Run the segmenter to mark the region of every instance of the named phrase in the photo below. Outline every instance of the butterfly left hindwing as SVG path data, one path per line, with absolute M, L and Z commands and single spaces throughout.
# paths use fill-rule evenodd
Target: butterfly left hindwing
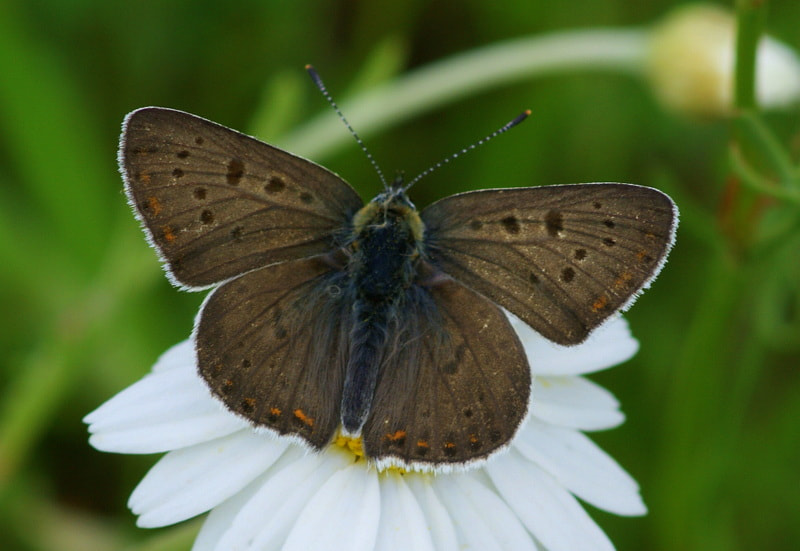
M 293 434 L 301 437 L 313 447 L 320 449 L 330 442 L 340 422 L 339 411 L 350 327 L 347 305 L 329 296 L 328 289 L 336 283 L 337 274 L 318 257 L 274 265 L 255 270 L 222 285 L 209 295 L 200 313 L 195 336 L 199 371 L 213 393 L 231 410 L 260 426 L 268 427 L 280 434 Z

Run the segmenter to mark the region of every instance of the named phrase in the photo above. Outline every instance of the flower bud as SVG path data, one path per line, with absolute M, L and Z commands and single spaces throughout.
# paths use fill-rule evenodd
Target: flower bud
M 666 107 L 685 113 L 716 116 L 730 114 L 733 106 L 735 51 L 735 19 L 729 11 L 714 5 L 699 4 L 677 9 L 653 30 L 648 58 L 648 75 L 657 96 Z M 757 52 L 756 87 L 757 100 L 762 108 L 783 107 L 800 99 L 800 60 L 795 52 L 784 44 L 772 38 L 764 36 L 759 43 Z

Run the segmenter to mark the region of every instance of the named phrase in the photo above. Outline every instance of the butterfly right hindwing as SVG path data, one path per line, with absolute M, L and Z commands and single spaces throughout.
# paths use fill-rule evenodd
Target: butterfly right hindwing
M 410 291 L 397 323 L 403 330 L 394 332 L 395 340 L 389 342 L 375 392 L 373 407 L 362 432 L 365 453 L 378 462 L 422 465 L 461 464 L 491 455 L 511 439 L 526 415 L 531 385 L 531 375 L 524 349 L 505 315 L 497 306 L 457 282 L 449 280 L 429 288 L 417 287 Z

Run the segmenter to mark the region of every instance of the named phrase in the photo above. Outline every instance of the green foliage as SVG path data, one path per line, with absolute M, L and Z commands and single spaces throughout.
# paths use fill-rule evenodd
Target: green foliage
M 349 2 L 190 1 L 122 3 L 94 1 L 12 0 L 0 4 L 0 345 L 0 528 L 4 550 L 190 549 L 197 522 L 155 532 L 136 529 L 124 501 L 153 458 L 113 456 L 90 449 L 81 417 L 146 372 L 161 351 L 188 336 L 201 296 L 171 289 L 125 202 L 114 160 L 122 116 L 138 106 L 159 105 L 186 110 L 277 144 L 293 143 L 348 180 L 367 198 L 380 186 L 369 164 L 338 122 L 306 135 L 314 116 L 333 117 L 302 69 L 313 62 L 387 174 L 402 168 L 410 177 L 530 108 L 534 114 L 526 123 L 423 180 L 412 192 L 418 206 L 467 189 L 592 181 L 622 181 L 659 187 L 673 196 L 683 213 L 677 244 L 661 277 L 628 314 L 642 350 L 629 364 L 595 376 L 621 399 L 629 423 L 593 437 L 639 480 L 651 513 L 643 519 L 624 519 L 592 512 L 619 549 L 781 549 L 800 538 L 796 465 L 800 464 L 800 204 L 797 109 L 764 117 L 753 104 L 752 68 L 740 67 L 736 89 L 742 111 L 735 120 L 692 120 L 658 106 L 645 82 L 630 72 L 579 68 L 540 75 L 520 69 L 489 84 L 482 79 L 498 67 L 453 57 L 467 51 L 483 55 L 501 41 L 592 27 L 646 28 L 680 1 L 581 0 L 577 2 Z M 376 114 L 360 118 L 357 101 L 434 62 L 439 72 L 458 67 L 467 84 L 447 87 L 426 106 L 407 106 L 408 97 L 383 95 Z M 746 12 L 737 52 L 749 61 L 761 25 L 799 50 L 800 2 L 775 3 L 765 17 L 760 2 L 738 2 Z M 430 77 L 417 83 L 412 99 L 433 91 Z

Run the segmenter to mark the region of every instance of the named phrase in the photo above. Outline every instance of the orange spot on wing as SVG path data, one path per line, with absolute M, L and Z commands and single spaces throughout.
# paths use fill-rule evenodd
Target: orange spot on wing
M 425 440 L 418 440 L 417 443 L 417 447 L 422 448 L 429 448 L 429 443 Z
M 478 443 L 478 439 L 476 435 L 475 434 L 471 434 L 470 436 L 469 434 L 469 442 L 473 444 Z
M 599 296 L 592 305 L 592 311 L 597 312 L 605 308 L 608 303 L 608 298 L 604 295 Z
M 631 273 L 626 271 L 621 274 L 615 280 L 613 285 L 615 289 L 620 289 L 626 285 L 633 277 Z
M 444 448 L 449 449 L 454 449 L 456 446 L 457 445 L 453 442 L 445 442 L 444 444 Z
M 270 414 L 276 416 L 276 417 L 281 415 L 282 412 L 281 409 L 280 409 L 276 407 L 272 407 L 271 409 L 270 407 Z
M 396 433 L 390 434 L 392 433 L 387 433 L 384 438 L 394 442 L 401 440 L 405 438 L 407 434 L 406 431 L 400 430 L 398 430 L 394 432 Z
M 170 226 L 164 226 L 160 229 L 162 229 L 163 236 L 166 241 L 171 243 L 172 242 L 176 239 L 176 237 L 173 230 Z
M 139 179 L 144 185 L 149 186 L 151 182 L 151 178 L 150 174 L 146 172 L 143 172 L 139 175 Z
M 162 211 L 162 207 L 159 201 L 155 196 L 148 197 L 148 207 L 153 212 L 153 216 L 157 217 L 160 213 Z
M 296 419 L 297 419 L 309 427 L 313 427 L 314 423 L 314 419 L 306 415 L 302 410 L 298 408 L 299 409 L 295 409 L 293 413 Z

